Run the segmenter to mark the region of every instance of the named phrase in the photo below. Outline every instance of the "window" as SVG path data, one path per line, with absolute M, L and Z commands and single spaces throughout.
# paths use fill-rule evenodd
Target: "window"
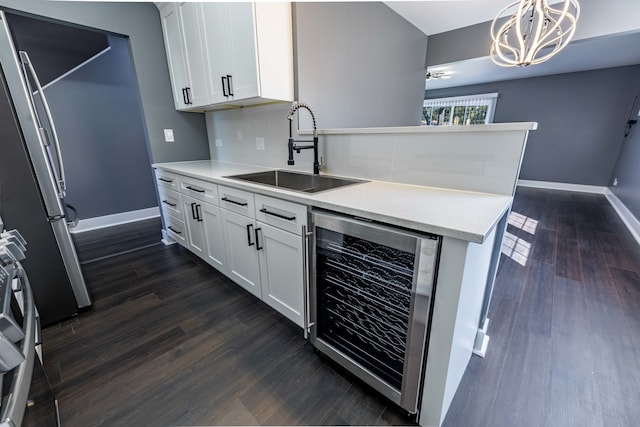
M 429 126 L 454 125 L 462 125 L 483 124 L 492 123 L 497 99 L 499 93 L 490 93 L 488 94 L 482 94 L 456 97 L 429 99 L 424 99 L 422 124 Z

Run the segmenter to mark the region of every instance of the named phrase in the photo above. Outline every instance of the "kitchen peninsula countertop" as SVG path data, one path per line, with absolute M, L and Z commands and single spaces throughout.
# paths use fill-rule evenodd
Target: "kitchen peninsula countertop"
M 311 194 L 242 181 L 225 177 L 233 175 L 277 169 L 272 167 L 264 167 L 221 162 L 212 160 L 156 163 L 153 167 L 226 186 L 237 188 L 302 204 L 355 216 L 359 216 L 393 225 L 476 243 L 482 243 L 512 204 L 512 197 L 501 195 L 378 181 L 371 181 Z

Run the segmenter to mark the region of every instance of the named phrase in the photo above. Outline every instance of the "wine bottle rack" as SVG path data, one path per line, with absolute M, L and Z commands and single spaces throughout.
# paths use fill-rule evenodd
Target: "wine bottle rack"
M 367 241 L 356 237 L 329 232 L 324 232 L 317 241 L 318 313 L 320 336 L 397 389 L 401 388 L 411 304 L 411 291 L 413 282 L 415 254 Z

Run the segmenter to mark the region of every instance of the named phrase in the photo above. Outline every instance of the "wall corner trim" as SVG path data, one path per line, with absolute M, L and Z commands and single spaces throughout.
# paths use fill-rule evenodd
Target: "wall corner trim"
M 640 222 L 616 195 L 608 188 L 606 187 L 605 196 L 618 215 L 627 227 L 639 245 L 640 243 Z
M 115 214 L 98 217 L 83 219 L 79 221 L 77 226 L 69 229 L 70 233 L 80 233 L 86 231 L 94 230 L 122 224 L 154 218 L 160 216 L 160 211 L 158 207 L 153 207 L 144 209 L 119 213 Z

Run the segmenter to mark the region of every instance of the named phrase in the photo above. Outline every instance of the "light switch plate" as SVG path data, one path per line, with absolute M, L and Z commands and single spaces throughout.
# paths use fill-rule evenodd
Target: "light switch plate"
M 222 140 L 223 139 L 215 139 L 215 146 L 217 147 L 221 147 L 223 145 Z
M 257 137 L 256 140 L 256 149 L 259 150 L 265 150 L 265 142 L 263 137 Z
M 171 129 L 164 129 L 164 134 L 165 142 L 175 142 L 173 130 Z

